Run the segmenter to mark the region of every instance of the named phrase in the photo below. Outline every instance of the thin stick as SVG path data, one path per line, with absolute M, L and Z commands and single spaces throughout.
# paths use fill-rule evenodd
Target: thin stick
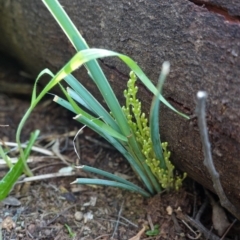
M 34 146 L 30 149 L 33 151 L 44 154 L 49 156 L 53 156 L 54 154 L 50 151 L 46 149 Z M 13 142 L 0 142 L 0 145 L 12 147 L 17 147 L 13 150 L 17 150 L 18 148 L 18 147 L 17 143 Z M 27 146 L 27 144 L 21 144 L 22 149 L 23 148 L 26 148 Z
M 234 219 L 234 220 L 230 225 L 222 236 L 220 240 L 224 240 L 225 238 L 225 237 L 229 231 L 237 221 L 237 219 Z
M 151 216 L 149 215 L 151 214 L 147 214 L 147 218 L 151 231 L 155 230 L 154 229 L 154 227 Z
M 104 234 L 102 235 L 101 235 L 94 239 L 95 240 L 105 237 L 106 237 L 112 234 Z
M 187 228 L 193 233 L 197 236 L 197 233 L 186 223 L 183 219 L 182 221 Z
M 204 201 L 204 202 L 201 206 L 196 215 L 195 220 L 200 221 L 200 219 L 204 211 L 209 203 L 208 199 L 206 198 Z
M 118 214 L 118 218 L 116 223 L 114 231 L 111 238 L 114 238 L 114 236 L 117 230 L 119 223 L 123 208 L 124 200 L 121 205 L 121 207 Z
M 75 143 L 76 140 L 78 135 L 81 133 L 86 126 L 85 124 L 82 128 L 80 128 L 74 137 L 73 142 L 74 150 L 79 160 L 81 159 L 80 156 L 80 155 L 77 150 Z
M 200 132 L 201 139 L 203 147 L 204 158 L 204 164 L 206 167 L 212 179 L 213 185 L 214 188 L 220 200 L 222 206 L 224 207 L 230 212 L 237 218 L 240 220 L 240 210 L 235 207 L 228 199 L 225 193 L 221 184 L 219 174 L 216 170 L 213 161 L 211 152 L 211 148 L 209 139 L 208 134 L 206 120 L 206 115 L 205 111 L 206 103 L 207 93 L 203 91 L 199 91 L 197 94 L 197 106 L 196 111 L 198 119 L 198 123 Z
M 210 232 L 207 228 L 204 227 L 200 221 L 196 220 L 195 220 L 187 215 L 183 214 L 180 214 L 182 215 L 178 216 L 181 220 L 189 223 L 194 227 L 198 229 L 205 237 L 206 239 L 213 240 L 220 240 L 220 238 L 214 234 Z
M 125 223 L 124 222 L 115 220 L 113 219 L 101 218 L 97 218 L 97 220 L 100 220 L 112 222 L 116 223 L 117 222 L 120 224 L 118 225 L 122 225 L 127 227 L 129 225 Z
M 42 162 L 47 161 L 47 159 L 58 159 L 57 156 L 48 156 L 44 157 L 38 156 L 31 156 L 27 159 L 27 163 L 29 164 L 36 165 Z M 5 160 L 1 159 L 0 160 L 0 170 L 8 168 L 7 164 L 6 164 Z M 18 160 L 18 158 L 10 158 L 9 160 L 12 164 L 16 164 Z
M 122 216 L 119 217 L 124 220 L 131 225 L 136 228 L 138 228 L 138 225 L 135 224 L 126 218 Z
M 16 182 L 16 184 L 18 184 L 26 182 L 38 181 L 47 179 L 52 178 L 61 177 L 72 176 L 73 176 L 77 173 L 71 172 L 65 172 L 59 173 L 59 172 L 57 173 L 45 174 L 37 176 L 27 177 L 20 181 Z

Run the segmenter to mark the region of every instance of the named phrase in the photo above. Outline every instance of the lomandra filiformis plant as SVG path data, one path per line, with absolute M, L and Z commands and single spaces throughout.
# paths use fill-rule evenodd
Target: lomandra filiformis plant
M 171 189 L 179 189 L 186 174 L 181 177 L 174 177 L 174 168 L 169 159 L 170 153 L 167 149 L 167 143 L 161 143 L 159 131 L 159 111 L 160 101 L 170 109 L 185 118 L 189 118 L 175 109 L 161 94 L 162 87 L 170 67 L 168 62 L 164 61 L 157 88 L 145 74 L 135 61 L 129 57 L 120 53 L 104 49 L 96 49 L 90 48 L 64 10 L 57 0 L 42 0 L 50 12 L 64 32 L 73 46 L 76 50 L 76 54 L 55 74 L 46 69 L 40 73 L 35 83 L 30 106 L 20 123 L 16 136 L 20 149 L 20 133 L 27 118 L 41 99 L 57 84 L 59 84 L 65 96 L 65 100 L 59 96 L 54 96 L 54 101 L 75 114 L 75 120 L 90 128 L 107 141 L 119 151 L 129 163 L 133 170 L 141 181 L 144 187 L 141 187 L 127 180 L 116 175 L 103 170 L 84 165 L 78 166 L 81 170 L 97 174 L 108 179 L 90 178 L 78 178 L 74 183 L 82 184 L 101 185 L 118 187 L 139 193 L 146 197 L 149 197 L 162 191 L 162 188 Z M 127 65 L 132 71 L 128 85 L 128 89 L 124 93 L 126 100 L 126 107 L 122 108 L 107 78 L 98 63 L 97 59 L 107 57 L 117 57 Z M 71 73 L 83 66 L 85 67 L 89 75 L 89 81 L 96 85 L 104 100 L 108 108 L 106 108 L 86 89 L 82 82 L 76 79 Z M 137 77 L 153 95 L 149 118 L 149 125 L 145 115 L 141 110 L 141 105 L 140 101 L 136 99 L 137 88 L 135 82 Z M 49 74 L 52 78 L 49 82 L 39 94 L 37 94 L 37 83 L 43 74 Z M 66 90 L 60 83 L 61 81 L 65 81 L 68 86 Z
M 136 85 L 137 77 L 132 70 L 130 73 L 130 78 L 127 85 L 127 89 L 124 92 L 124 96 L 126 100 L 126 105 L 122 107 L 123 110 L 127 118 L 128 123 L 132 130 L 135 135 L 137 141 L 146 159 L 145 161 L 160 184 L 162 188 L 167 189 L 173 189 L 178 190 L 182 185 L 183 180 L 185 179 L 187 174 L 185 173 L 181 176 L 174 176 L 174 166 L 170 161 L 170 157 L 171 153 L 167 150 L 168 143 L 166 142 L 161 143 L 160 150 L 162 150 L 162 154 L 161 159 L 158 159 L 154 151 L 153 142 L 151 138 L 151 133 L 150 129 L 146 115 L 142 110 L 141 103 L 137 97 L 138 88 Z M 158 125 L 158 122 L 154 123 Z

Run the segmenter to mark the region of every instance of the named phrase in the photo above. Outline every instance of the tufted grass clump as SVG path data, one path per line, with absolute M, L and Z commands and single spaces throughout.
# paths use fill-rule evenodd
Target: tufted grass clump
M 157 88 L 145 74 L 135 61 L 125 55 L 115 52 L 103 49 L 96 49 L 90 48 L 57 0 L 42 0 L 50 12 L 64 32 L 75 49 L 77 53 L 55 74 L 48 69 L 43 70 L 39 75 L 35 83 L 30 106 L 19 125 L 16 137 L 20 149 L 20 134 L 26 120 L 42 98 L 46 94 L 58 83 L 66 97 L 55 96 L 53 101 L 75 114 L 75 120 L 92 129 L 116 148 L 126 159 L 142 183 L 143 187 L 137 185 L 114 174 L 88 166 L 82 165 L 77 167 L 84 171 L 91 172 L 99 175 L 107 179 L 99 179 L 79 178 L 72 183 L 81 184 L 90 184 L 112 186 L 121 188 L 136 192 L 146 197 L 149 197 L 162 191 L 162 188 L 171 189 L 179 189 L 186 174 L 181 177 L 174 176 L 174 168 L 169 159 L 170 153 L 167 149 L 167 143 L 161 143 L 159 131 L 159 112 L 160 102 L 164 103 L 170 109 L 183 117 L 188 118 L 187 116 L 179 112 L 165 100 L 161 93 L 164 81 L 169 71 L 169 63 L 164 61 Z M 117 57 L 130 68 L 131 72 L 128 87 L 124 92 L 126 100 L 126 104 L 123 108 L 118 101 L 115 94 L 97 61 L 98 58 L 103 58 L 105 57 Z M 89 80 L 95 84 L 107 105 L 107 108 L 103 107 L 99 101 L 87 90 L 83 84 L 72 75 L 72 72 L 82 66 L 86 67 L 89 76 Z M 141 109 L 141 102 L 136 98 L 137 90 L 138 90 L 135 84 L 137 77 L 153 95 L 149 118 L 149 122 Z M 37 83 L 44 74 L 51 75 L 51 80 L 37 96 Z M 69 86 L 65 89 L 60 83 L 63 80 Z

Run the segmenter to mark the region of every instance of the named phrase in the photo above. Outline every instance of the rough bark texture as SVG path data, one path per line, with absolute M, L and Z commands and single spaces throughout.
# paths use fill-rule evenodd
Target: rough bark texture
M 114 50 L 129 55 L 136 60 L 150 78 L 156 83 L 161 65 L 164 60 L 169 60 L 171 64 L 171 72 L 164 87 L 164 95 L 169 102 L 186 114 L 193 115 L 195 108 L 195 95 L 198 90 L 205 90 L 209 93 L 208 110 L 208 123 L 214 161 L 227 195 L 233 203 L 240 207 L 240 115 L 240 24 L 240 2 L 236 0 L 227 1 L 217 0 L 188 1 L 184 0 L 141 1 L 137 0 L 128 1 L 124 0 L 118 1 L 107 0 L 97 1 L 92 0 L 70 1 L 60 1 L 65 9 L 79 29 L 90 46 Z M 30 72 L 35 75 L 42 69 L 47 67 L 54 71 L 60 68 L 73 54 L 74 50 L 48 12 L 43 5 L 41 1 L 21 0 L 8 1 L 0 0 L 0 28 L 1 32 L 0 45 L 0 50 L 13 56 Z M 172 152 L 172 159 L 176 165 L 194 179 L 208 188 L 212 190 L 212 184 L 206 169 L 203 165 L 203 157 L 196 119 L 187 121 L 163 106 L 161 114 L 161 136 L 163 140 L 168 141 Z M 122 91 L 126 85 L 128 70 L 118 59 L 102 59 L 101 63 L 109 78 L 112 85 L 122 102 Z M 148 111 L 152 95 L 139 83 L 141 100 L 146 111 Z M 86 79 L 82 69 L 75 74 L 99 97 L 98 93 L 90 81 Z

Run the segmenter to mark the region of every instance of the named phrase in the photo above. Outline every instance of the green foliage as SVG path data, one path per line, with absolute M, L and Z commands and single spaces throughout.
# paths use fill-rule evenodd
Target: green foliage
M 161 191 L 161 187 L 179 189 L 183 178 L 174 178 L 173 173 L 174 168 L 169 160 L 170 154 L 167 150 L 165 143 L 161 144 L 158 126 L 155 122 L 158 122 L 160 101 L 176 113 L 188 119 L 188 117 L 171 106 L 161 94 L 162 86 L 169 70 L 169 64 L 164 63 L 157 89 L 152 82 L 145 74 L 135 61 L 125 55 L 115 52 L 103 49 L 90 49 L 80 33 L 57 0 L 42 0 L 59 25 L 62 29 L 77 52 L 55 75 L 48 69 L 43 70 L 36 79 L 33 90 L 30 106 L 20 122 L 16 135 L 16 139 L 20 153 L 20 157 L 18 161 L 0 183 L 0 200 L 6 196 L 17 179 L 24 170 L 26 174 L 32 175 L 31 171 L 26 163 L 26 159 L 29 154 L 32 143 L 30 143 L 27 149 L 22 151 L 20 138 L 22 129 L 28 117 L 43 97 L 57 84 L 64 80 L 69 86 L 66 90 L 62 87 L 66 100 L 55 95 L 54 101 L 76 114 L 75 120 L 78 121 L 92 129 L 114 146 L 127 160 L 144 185 L 144 189 L 130 182 L 102 170 L 85 166 L 81 166 L 82 170 L 96 173 L 112 180 L 80 179 L 74 181 L 83 184 L 99 184 L 118 187 L 133 191 L 148 197 L 156 193 Z M 132 71 L 128 88 L 124 93 L 126 97 L 126 109 L 122 109 L 107 79 L 99 65 L 96 59 L 105 57 L 117 57 L 127 65 Z M 106 110 L 94 97 L 71 73 L 83 65 L 85 67 L 89 75 L 91 81 L 96 85 L 108 107 Z M 141 102 L 136 98 L 137 88 L 135 85 L 136 77 L 140 80 L 149 91 L 154 95 L 150 113 L 149 126 L 145 114 L 141 112 Z M 37 95 L 37 84 L 39 80 L 45 74 L 51 75 L 51 79 L 41 92 Z M 8 159 L 4 159 L 9 163 Z
M 159 230 L 160 226 L 157 224 L 155 225 L 154 226 L 154 230 L 149 230 L 144 233 L 148 236 L 156 236 L 160 234 L 160 228 Z
M 174 175 L 174 166 L 170 161 L 170 157 L 171 153 L 167 150 L 168 142 L 161 143 L 162 155 L 163 157 L 160 159 L 157 158 L 154 149 L 153 143 L 150 134 L 150 128 L 148 124 L 148 121 L 144 112 L 142 112 L 141 103 L 137 98 L 138 87 L 136 85 L 137 78 L 133 71 L 130 74 L 130 78 L 127 85 L 128 89 L 124 90 L 124 96 L 126 100 L 126 104 L 122 108 L 127 118 L 128 123 L 132 130 L 140 147 L 142 152 L 146 159 L 145 161 L 160 184 L 162 188 L 169 189 L 174 189 L 178 190 L 181 186 L 183 181 L 186 176 L 186 173 L 184 173 L 183 177 L 177 176 L 176 178 Z
M 66 224 L 63 225 L 66 227 L 66 228 L 70 237 L 71 238 L 75 238 L 76 237 L 76 233 L 74 233 L 70 226 Z
M 36 132 L 31 133 L 30 139 L 25 150 L 23 152 L 23 159 L 21 155 L 17 162 L 14 166 L 10 165 L 11 167 L 7 174 L 6 174 L 0 182 L 0 200 L 2 200 L 7 197 L 12 188 L 22 173 L 26 164 L 26 162 L 28 158 L 32 147 L 36 140 L 39 135 L 40 131 L 38 130 L 34 131 Z M 0 144 L 0 154 L 5 160 L 7 157 L 8 166 L 10 161 L 9 157 L 4 153 L 4 152 Z

